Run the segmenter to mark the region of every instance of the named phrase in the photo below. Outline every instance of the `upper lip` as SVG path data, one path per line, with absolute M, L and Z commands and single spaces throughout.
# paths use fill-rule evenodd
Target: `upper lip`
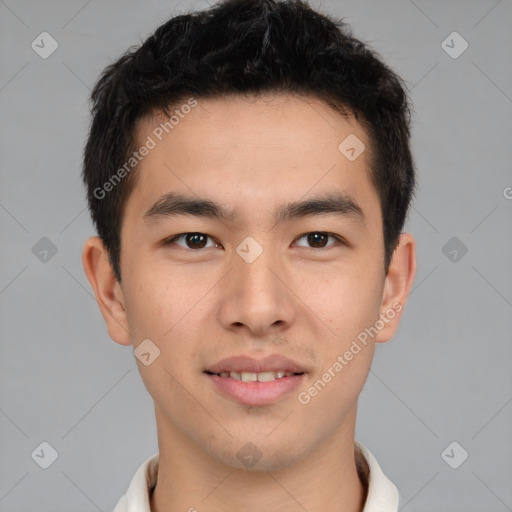
M 270 355 L 260 359 L 247 356 L 235 356 L 224 359 L 218 362 L 205 370 L 208 372 L 218 374 L 222 372 L 252 372 L 257 373 L 283 371 L 293 373 L 305 373 L 304 367 L 290 359 L 280 355 Z

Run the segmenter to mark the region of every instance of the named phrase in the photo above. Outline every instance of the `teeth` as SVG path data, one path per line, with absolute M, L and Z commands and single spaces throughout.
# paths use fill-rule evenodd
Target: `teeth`
M 276 376 L 277 377 L 276 373 L 272 372 L 263 372 L 258 374 L 258 381 L 261 382 L 266 382 L 275 380 Z
M 229 377 L 239 381 L 248 382 L 267 382 L 286 377 L 295 375 L 291 372 L 280 371 L 272 372 L 274 371 L 255 373 L 257 372 L 229 372 L 225 371 L 220 373 L 220 377 Z

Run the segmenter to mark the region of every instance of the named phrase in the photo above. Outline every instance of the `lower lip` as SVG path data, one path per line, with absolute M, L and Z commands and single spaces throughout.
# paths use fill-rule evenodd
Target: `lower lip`
M 221 393 L 242 404 L 254 406 L 261 406 L 275 403 L 294 390 L 301 384 L 304 374 L 285 377 L 266 382 L 244 382 L 228 377 L 221 377 L 217 375 L 206 374 Z

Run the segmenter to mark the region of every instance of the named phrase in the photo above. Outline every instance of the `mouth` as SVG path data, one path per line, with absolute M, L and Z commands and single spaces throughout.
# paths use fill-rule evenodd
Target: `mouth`
M 269 382 L 287 377 L 290 377 L 304 374 L 304 372 L 291 372 L 283 370 L 276 371 L 255 372 L 243 371 L 223 371 L 219 373 L 215 373 L 208 371 L 204 372 L 210 375 L 215 375 L 222 378 L 229 378 L 244 382 Z
M 299 386 L 307 374 L 306 369 L 293 361 L 278 355 L 272 355 L 260 360 L 245 356 L 232 357 L 223 360 L 205 370 L 204 373 L 217 392 L 223 397 L 244 405 L 261 406 L 273 404 L 283 399 Z

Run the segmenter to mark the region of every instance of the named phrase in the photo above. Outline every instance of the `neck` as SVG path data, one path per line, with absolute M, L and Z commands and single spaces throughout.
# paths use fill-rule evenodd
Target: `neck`
M 223 464 L 201 451 L 191 440 L 162 421 L 158 421 L 159 453 L 158 481 L 150 498 L 151 512 L 173 512 L 177 511 L 218 512 L 229 510 L 235 512 L 258 512 L 262 510 L 289 512 L 304 510 L 311 512 L 359 512 L 363 510 L 367 492 L 365 476 L 358 473 L 365 464 L 364 458 L 354 452 L 354 435 L 355 413 L 351 427 L 339 432 L 291 466 L 279 470 L 258 472 L 237 469 Z

